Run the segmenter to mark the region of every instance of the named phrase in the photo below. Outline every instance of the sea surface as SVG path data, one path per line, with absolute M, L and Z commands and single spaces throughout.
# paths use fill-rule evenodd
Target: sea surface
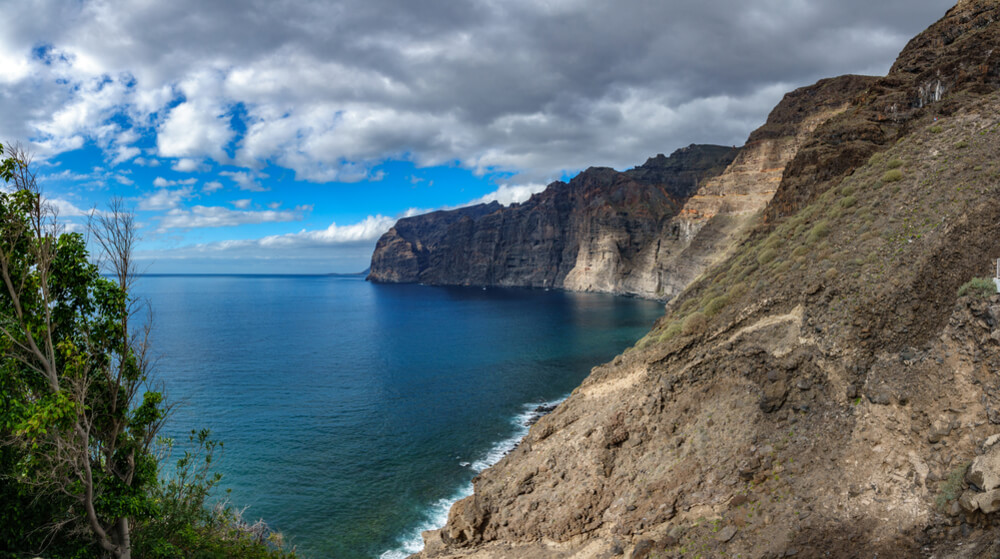
M 148 300 L 154 312 L 153 344 L 157 379 L 165 385 L 169 400 L 180 403 L 164 432 L 182 443 L 191 429 L 209 428 L 225 447 L 218 467 L 231 504 L 247 508 L 244 517 L 264 519 L 309 558 L 396 558 L 421 549 L 420 531 L 441 526 L 451 503 L 470 493 L 472 476 L 501 458 L 527 432 L 525 421 L 539 405 L 564 399 L 595 366 L 611 359 L 646 333 L 662 311 L 660 303 L 606 295 L 518 289 L 447 288 L 416 285 L 373 285 L 358 278 L 318 276 L 146 276 L 134 292 Z

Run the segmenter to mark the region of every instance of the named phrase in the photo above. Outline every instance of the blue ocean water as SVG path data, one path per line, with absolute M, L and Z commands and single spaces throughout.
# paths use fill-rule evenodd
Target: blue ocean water
M 263 519 L 286 536 L 306 558 L 395 558 L 420 549 L 419 531 L 443 524 L 448 506 L 471 489 L 470 480 L 478 471 L 500 458 L 525 433 L 524 418 L 541 403 L 562 399 L 597 365 L 608 360 L 642 336 L 663 311 L 659 303 L 605 295 L 515 289 L 447 288 L 412 285 L 374 285 L 357 278 L 302 276 L 151 276 L 141 279 L 134 293 L 149 300 L 155 315 L 153 339 L 157 376 L 165 385 L 170 401 L 181 402 L 165 431 L 180 442 L 191 429 L 209 428 L 225 447 L 219 467 L 232 504 L 249 507 L 244 516 Z

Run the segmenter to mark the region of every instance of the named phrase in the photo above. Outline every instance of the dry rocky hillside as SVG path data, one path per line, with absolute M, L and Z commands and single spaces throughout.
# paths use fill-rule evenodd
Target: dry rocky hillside
M 455 504 L 444 529 L 425 533 L 424 558 L 883 557 L 998 557 L 1000 550 L 1000 297 L 989 281 L 969 281 L 991 276 L 1000 246 L 1000 51 L 1000 0 L 964 0 L 909 44 L 885 79 L 843 78 L 816 85 L 840 90 L 814 114 L 815 125 L 796 125 L 766 164 L 745 147 L 726 171 L 752 170 L 726 179 L 725 173 L 702 183 L 684 207 L 701 205 L 701 232 L 726 210 L 746 221 L 726 231 L 705 271 L 673 299 L 651 333 L 614 361 L 596 368 L 570 398 L 534 425 L 518 448 L 474 480 L 475 494 Z M 764 210 L 758 212 L 709 206 L 712 184 Z M 777 188 L 761 173 L 784 166 Z

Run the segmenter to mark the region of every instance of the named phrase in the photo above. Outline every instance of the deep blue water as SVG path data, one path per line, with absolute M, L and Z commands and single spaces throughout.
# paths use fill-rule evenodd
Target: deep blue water
M 659 303 L 604 295 L 512 289 L 444 288 L 413 285 L 374 285 L 355 278 L 296 276 L 152 276 L 141 279 L 135 293 L 148 299 L 154 311 L 154 351 L 159 357 L 156 371 L 172 401 L 181 402 L 165 431 L 180 441 L 191 428 L 209 428 L 225 447 L 219 467 L 232 504 L 249 506 L 245 516 L 264 519 L 291 540 L 305 557 L 367 558 L 400 556 L 419 548 L 419 531 L 443 522 L 449 504 L 469 491 L 474 473 L 494 461 L 524 433 L 524 414 L 536 405 L 566 396 L 597 365 L 610 359 L 644 334 L 663 310 Z

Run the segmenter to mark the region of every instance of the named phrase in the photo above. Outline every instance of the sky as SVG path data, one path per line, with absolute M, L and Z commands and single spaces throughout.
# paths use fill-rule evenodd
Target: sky
M 138 254 L 149 273 L 354 273 L 366 268 L 376 241 L 400 217 L 487 201 L 520 202 L 555 180 L 566 180 L 591 165 L 627 169 L 691 143 L 741 145 L 787 91 L 844 73 L 883 75 L 908 40 L 944 15 L 954 2 L 947 0 L 439 0 L 323 0 L 168 1 L 0 0 L 0 142 L 29 150 L 43 192 L 69 230 L 82 231 L 88 214 L 118 196 L 136 213 L 142 239 Z

